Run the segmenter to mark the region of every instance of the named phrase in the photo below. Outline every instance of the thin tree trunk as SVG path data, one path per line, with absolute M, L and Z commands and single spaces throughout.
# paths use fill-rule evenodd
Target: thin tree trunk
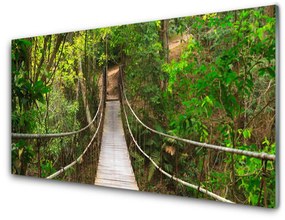
M 162 44 L 163 51 L 162 52 L 162 56 L 167 63 L 169 62 L 169 57 L 168 40 L 168 32 L 169 20 L 165 19 L 167 20 L 161 20 L 161 24 L 160 37 Z
M 45 60 L 46 54 L 48 43 L 50 41 L 51 35 L 48 35 L 44 37 L 44 43 L 42 52 L 41 57 L 41 59 L 37 68 L 37 71 L 35 73 L 34 82 L 36 82 L 37 81 L 40 74 L 40 71 Z
M 234 154 L 231 154 L 231 171 L 232 187 L 232 197 L 233 197 L 232 199 L 235 203 L 236 201 L 235 193 L 236 189 L 236 183 L 235 166 L 235 159 Z M 236 148 L 236 144 L 235 129 L 232 129 L 234 134 L 233 133 L 232 140 L 233 148 Z
M 30 79 L 31 77 L 30 78 L 31 71 L 32 55 L 32 46 L 26 48 L 26 53 L 27 53 L 25 57 L 24 55 L 24 69 L 28 74 L 26 75 L 26 79 Z M 34 42 L 33 38 L 28 38 L 26 39 L 32 43 L 32 44 L 34 43 L 33 40 Z
M 47 71 L 50 71 L 51 67 L 53 66 L 56 55 L 63 40 L 64 40 L 65 34 L 61 34 L 57 36 L 56 43 L 52 53 L 49 61 L 47 65 Z
M 89 105 L 87 97 L 87 92 L 85 79 L 84 77 L 80 78 L 80 76 L 79 79 L 81 89 L 83 100 L 84 107 L 85 109 L 86 117 L 88 124 L 91 123 L 92 119 L 89 107 Z M 79 59 L 79 76 L 84 74 L 82 74 L 82 62 L 80 57 Z M 91 132 L 94 130 L 94 126 L 92 124 L 90 128 Z
M 167 20 L 161 20 L 160 36 L 161 44 L 162 42 L 162 47 L 161 56 L 164 61 L 168 63 L 169 63 L 169 56 L 168 39 L 168 32 L 169 20 L 165 19 Z M 166 80 L 164 79 L 162 79 L 160 83 L 161 90 L 164 90 L 166 86 Z

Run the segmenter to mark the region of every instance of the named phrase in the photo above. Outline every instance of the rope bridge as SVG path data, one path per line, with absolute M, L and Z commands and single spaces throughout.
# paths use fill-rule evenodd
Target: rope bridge
M 118 83 L 119 91 L 119 95 L 121 106 L 121 110 L 124 117 L 118 120 L 122 120 L 126 123 L 125 136 L 128 132 L 131 141 L 143 156 L 152 163 L 155 168 L 163 175 L 174 181 L 183 185 L 184 186 L 189 187 L 195 190 L 199 193 L 202 193 L 216 200 L 228 203 L 236 203 L 226 198 L 227 190 L 224 196 L 219 195 L 201 185 L 201 180 L 198 180 L 198 185 L 196 184 L 190 183 L 182 179 L 177 176 L 178 172 L 177 165 L 176 166 L 176 170 L 174 174 L 172 174 L 163 169 L 162 162 L 162 157 L 160 163 L 160 164 L 146 152 L 145 147 L 146 147 L 145 140 L 142 140 L 141 136 L 146 133 L 138 129 L 142 128 L 153 134 L 176 141 L 182 144 L 183 147 L 200 148 L 198 151 L 202 149 L 211 150 L 217 152 L 217 159 L 221 152 L 240 155 L 252 158 L 260 159 L 262 162 L 262 173 L 266 173 L 266 161 L 275 161 L 275 155 L 268 154 L 263 152 L 255 152 L 237 149 L 200 142 L 182 138 L 164 133 L 151 128 L 144 123 L 142 121 L 137 115 L 133 109 L 127 97 L 123 82 L 123 71 L 121 67 L 119 69 L 119 79 Z M 66 137 L 76 135 L 87 130 L 90 126 L 95 124 L 96 129 L 91 139 L 86 147 L 80 155 L 70 163 L 45 178 L 52 179 L 63 173 L 75 165 L 81 162 L 83 157 L 90 148 L 97 138 L 96 143 L 101 144 L 101 140 L 100 133 L 103 129 L 103 124 L 106 102 L 106 69 L 105 69 L 102 76 L 103 84 L 102 93 L 96 114 L 89 124 L 79 130 L 75 131 L 51 134 L 26 134 L 12 133 L 12 139 L 49 139 Z M 136 124 L 136 135 L 132 130 L 132 124 L 134 120 Z M 40 174 L 40 155 L 38 150 L 38 168 Z M 193 169 L 193 173 L 198 175 L 199 171 Z M 131 122 L 128 116 L 128 112 L 132 118 Z M 105 153 L 102 157 L 103 158 L 107 157 Z M 100 178 L 98 177 L 96 181 L 98 182 Z M 101 181 L 98 185 L 102 185 Z M 106 166 L 105 161 L 103 166 Z M 117 166 L 116 164 L 111 166 Z M 177 164 L 177 159 L 175 163 Z

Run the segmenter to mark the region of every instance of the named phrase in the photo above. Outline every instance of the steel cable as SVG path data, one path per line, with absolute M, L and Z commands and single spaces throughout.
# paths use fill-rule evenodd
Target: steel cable
M 189 183 L 174 176 L 165 171 L 155 163 L 153 159 L 147 154 L 146 154 L 138 144 L 134 137 L 130 127 L 129 123 L 125 109 L 124 105 L 122 102 L 123 110 L 127 126 L 131 137 L 136 146 L 145 157 L 149 159 L 156 168 L 163 174 L 171 179 L 172 179 L 184 185 L 199 191 L 219 201 L 225 202 L 228 203 L 235 203 L 231 201 L 226 199 L 199 186 Z
M 93 142 L 101 126 L 102 117 L 103 115 L 103 110 L 100 115 L 100 118 L 98 126 L 91 140 L 81 155 L 75 160 L 66 166 L 62 168 L 56 172 L 51 175 L 45 178 L 48 179 L 52 179 L 59 175 L 60 174 L 67 170 L 73 166 L 77 163 L 81 161 L 82 158 L 89 148 Z
M 80 130 L 68 132 L 61 133 L 43 134 L 30 134 L 16 133 L 12 133 L 12 138 L 19 139 L 41 139 L 46 138 L 44 139 L 53 138 L 57 138 L 61 137 L 70 136 L 81 132 L 85 130 L 91 126 L 93 124 L 97 117 L 99 112 L 100 107 L 102 103 L 102 99 L 101 97 L 97 111 L 94 117 L 90 123 L 86 126 L 85 127 L 80 129 Z
M 146 128 L 151 131 L 157 134 L 170 138 L 187 143 L 197 146 L 203 147 L 215 150 L 220 151 L 242 155 L 243 155 L 260 159 L 265 160 L 263 159 L 268 160 L 275 161 L 275 155 L 269 154 L 263 152 L 259 153 L 260 152 L 254 152 L 245 150 L 235 149 L 227 147 L 210 144 L 204 143 L 199 142 L 170 135 L 160 132 L 149 127 L 142 122 L 135 113 L 130 104 L 125 93 L 123 85 L 122 86 L 121 91 L 126 102 L 128 107 L 136 119 L 138 121 Z

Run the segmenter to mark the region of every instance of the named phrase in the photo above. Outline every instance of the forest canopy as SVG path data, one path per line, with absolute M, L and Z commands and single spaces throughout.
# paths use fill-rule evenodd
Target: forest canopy
M 11 53 L 12 65 L 12 133 L 36 133 L 45 134 L 71 131 L 80 129 L 90 123 L 99 105 L 103 69 L 122 66 L 126 91 L 131 103 L 141 120 L 151 127 L 161 132 L 204 143 L 214 144 L 236 149 L 267 153 L 275 155 L 276 151 L 276 73 L 276 10 L 274 6 L 169 19 L 89 30 L 42 36 L 13 40 Z M 271 207 L 275 207 L 275 162 L 190 146 L 171 139 L 167 139 L 151 133 L 138 126 L 133 126 L 132 129 L 151 158 L 165 170 L 187 181 L 204 187 L 237 203 Z M 32 176 L 47 177 L 81 153 L 90 138 L 91 129 L 75 137 L 41 141 L 12 139 L 12 173 Z M 207 197 L 172 181 L 162 176 L 156 168 L 143 155 L 138 153 L 134 144 L 127 137 L 132 163 L 140 190 L 194 197 Z M 95 173 L 84 176 L 87 170 L 82 168 L 81 174 L 73 170 L 69 173 L 65 173 L 62 179 L 76 181 L 91 183 Z M 92 162 L 88 169 L 96 169 L 96 163 Z M 130 115 L 130 121 L 134 123 L 134 119 Z

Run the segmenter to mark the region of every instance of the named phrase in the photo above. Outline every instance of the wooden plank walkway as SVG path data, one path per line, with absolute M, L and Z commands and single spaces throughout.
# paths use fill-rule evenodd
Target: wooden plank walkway
M 102 140 L 101 149 L 98 166 L 96 179 L 95 180 L 95 185 L 110 187 L 127 189 L 134 190 L 139 190 L 136 182 L 131 163 L 129 156 L 128 150 L 125 139 L 121 116 L 120 107 L 120 101 L 107 101 L 106 105 L 104 123 Z

